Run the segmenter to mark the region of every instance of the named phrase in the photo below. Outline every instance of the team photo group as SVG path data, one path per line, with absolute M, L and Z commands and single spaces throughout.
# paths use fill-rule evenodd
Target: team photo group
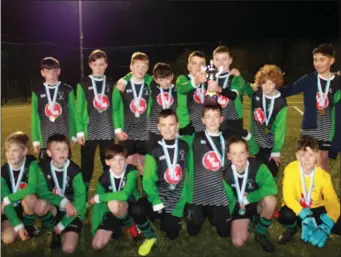
M 341 235 L 340 204 L 329 173 L 328 160 L 332 142 L 339 133 L 335 108 L 341 101 L 341 77 L 331 71 L 336 55 L 333 45 L 325 43 L 312 50 L 312 62 L 316 70 L 305 75 L 290 84 L 284 85 L 283 71 L 275 64 L 260 66 L 252 81 L 246 81 L 240 71 L 232 67 L 233 57 L 228 46 L 217 46 L 213 53 L 193 52 L 188 56 L 187 73 L 176 77 L 170 65 L 162 61 L 149 68 L 149 57 L 143 52 L 132 53 L 129 73 L 123 77 L 113 79 L 106 75 L 106 69 L 110 61 L 103 50 L 93 50 L 87 61 L 92 72 L 73 87 L 59 80 L 63 64 L 53 57 L 41 59 L 40 70 L 44 82 L 33 89 L 31 107 L 31 134 L 27 131 L 14 131 L 6 138 L 3 148 L 6 152 L 6 160 L 1 169 L 1 235 L 3 244 L 12 244 L 16 240 L 29 240 L 42 235 L 42 230 L 52 233 L 51 249 L 60 248 L 66 253 L 74 253 L 78 247 L 84 221 L 90 215 L 92 249 L 103 250 L 111 240 L 120 240 L 124 229 L 132 239 L 143 238 L 136 252 L 141 256 L 147 256 L 157 244 L 161 232 L 170 240 L 179 239 L 181 230 L 193 237 L 199 234 L 206 219 L 220 237 L 225 238 L 235 247 L 243 247 L 248 241 L 250 232 L 254 232 L 254 239 L 265 252 L 274 252 L 277 244 L 290 244 L 297 233 L 302 242 L 320 248 L 324 247 L 332 234 Z M 296 160 L 284 167 L 281 163 L 281 152 L 286 141 L 288 103 L 286 97 L 303 94 L 304 108 L 300 135 L 292 153 Z M 101 165 L 94 195 L 89 197 L 89 186 L 94 174 L 97 146 L 99 150 Z M 275 221 L 284 227 L 276 242 L 269 237 L 269 228 Z M 245 99 L 250 101 L 250 121 L 246 127 L 243 119 Z M 76 144 L 80 144 L 81 160 L 79 166 L 73 159 Z M 28 154 L 32 143 L 35 155 Z M 279 171 L 283 180 L 278 181 Z

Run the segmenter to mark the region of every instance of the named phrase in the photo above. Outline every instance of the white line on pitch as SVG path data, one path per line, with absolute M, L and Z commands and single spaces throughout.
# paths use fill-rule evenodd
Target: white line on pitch
M 302 110 L 301 110 L 296 106 L 292 106 L 294 109 L 302 115 L 304 114 Z

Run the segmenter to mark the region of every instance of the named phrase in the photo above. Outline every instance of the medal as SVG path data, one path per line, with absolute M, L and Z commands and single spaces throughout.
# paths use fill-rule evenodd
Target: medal
M 321 115 L 325 115 L 325 109 L 319 109 L 320 116 Z
M 66 196 L 65 195 L 65 190 L 67 182 L 67 169 L 70 163 L 70 162 L 68 159 L 64 165 L 63 169 L 63 173 L 62 188 L 61 188 L 56 175 L 55 169 L 56 169 L 53 165 L 52 161 L 51 159 L 50 165 L 50 169 L 54 183 L 56 190 L 57 194 L 62 197 Z
M 142 84 L 138 95 L 137 97 L 137 93 L 136 90 L 135 85 L 131 79 L 130 81 L 133 93 L 135 107 L 136 109 L 135 113 L 135 117 L 138 118 L 140 117 L 139 109 L 143 91 L 144 87 L 144 81 Z
M 216 79 L 217 85 L 220 78 L 224 78 L 224 80 L 222 88 L 225 89 L 227 88 L 227 85 L 230 74 L 229 71 L 227 74 L 220 76 L 220 73 L 223 73 L 221 72 L 217 73 L 216 75 Z M 220 69 L 222 72 L 222 67 L 220 67 Z
M 219 134 L 221 146 L 221 154 L 218 150 L 216 146 L 211 137 L 207 131 L 208 130 L 205 130 L 205 134 L 213 150 L 217 155 L 219 159 L 220 163 L 221 166 L 219 167 L 224 167 L 225 161 L 225 147 L 224 136 L 223 138 L 221 131 Z
M 61 83 L 62 82 L 58 81 L 55 87 L 53 87 L 55 90 L 53 96 L 53 100 L 51 100 L 50 88 L 49 87 L 47 83 L 44 83 L 45 90 L 48 102 L 48 107 L 50 111 L 52 114 L 49 118 L 50 121 L 53 122 L 54 122 L 57 116 L 54 116 L 54 109 L 56 102 L 57 97 L 59 89 L 59 87 Z
M 92 75 L 88 76 L 91 78 L 92 84 L 93 89 L 95 97 L 95 101 L 99 104 L 100 108 L 95 108 L 99 111 L 98 112 L 102 113 L 103 111 L 103 109 L 101 109 L 102 102 L 104 95 L 104 93 L 106 85 L 106 77 L 105 75 L 102 81 L 102 87 L 101 92 L 102 93 L 98 94 L 97 87 L 95 79 Z
M 239 175 L 234 164 L 231 165 L 232 171 L 233 176 L 235 184 L 235 189 L 237 194 L 237 198 L 240 206 L 242 206 L 244 205 L 243 198 L 245 194 L 246 184 L 248 178 L 249 166 L 249 162 L 247 162 L 247 163 L 244 175 L 242 175 L 243 179 L 241 189 L 240 187 L 238 177 L 241 177 L 240 173 Z M 245 215 L 246 211 L 245 208 L 240 208 L 238 212 L 241 215 Z
M 300 201 L 302 207 L 308 207 L 310 208 L 312 203 L 312 199 L 311 198 L 313 186 L 315 172 L 316 170 L 316 168 L 313 170 L 310 176 L 311 178 L 308 193 L 307 191 L 304 176 L 304 172 L 301 166 L 300 164 L 300 170 L 301 180 L 303 199 L 301 199 L 305 202 Z
M 266 102 L 266 98 L 264 93 L 262 93 L 262 102 L 265 121 L 265 126 L 268 126 L 270 120 L 273 112 L 275 98 L 274 97 L 270 98 L 270 102 L 269 111 L 267 108 Z
M 125 166 L 124 172 L 120 175 L 121 179 L 120 180 L 119 186 L 117 189 L 116 186 L 113 173 L 110 169 L 109 173 L 110 175 L 111 187 L 113 192 L 119 192 L 121 189 L 123 184 L 124 176 L 126 172 L 126 167 L 128 166 Z
M 26 158 L 26 156 L 23 161 L 21 168 L 20 166 L 20 171 L 17 179 L 17 183 L 15 183 L 15 180 L 12 166 L 8 163 L 9 169 L 10 180 L 11 182 L 12 193 L 16 193 L 18 190 L 24 174 Z M 14 202 L 14 206 L 16 206 L 21 202 L 19 201 L 18 200 L 15 204 Z
M 269 127 L 265 127 L 264 129 L 264 133 L 267 134 L 271 131 L 267 128 Z
M 197 93 L 199 97 L 201 105 L 202 104 L 204 103 L 205 96 L 204 94 L 205 90 L 204 85 L 202 82 L 201 86 L 197 87 L 196 90 Z
M 318 100 L 319 111 L 321 115 L 323 115 L 325 114 L 325 110 L 324 109 L 326 106 L 326 101 L 328 97 L 328 93 L 330 86 L 331 79 L 333 78 L 332 74 L 330 72 L 328 78 L 324 92 L 322 92 L 322 89 L 321 82 L 318 74 L 317 77 L 317 83 L 319 99 Z
M 167 101 L 166 98 L 164 95 L 164 90 L 161 86 L 160 88 L 162 105 L 162 109 L 166 109 L 170 108 L 171 104 L 172 96 L 172 88 L 169 88 L 168 97 Z
M 162 137 L 161 144 L 162 148 L 165 155 L 166 159 L 167 166 L 170 179 L 168 182 L 167 179 L 165 179 L 166 181 L 169 185 L 169 189 L 171 190 L 175 190 L 176 186 L 176 184 L 174 184 L 174 182 L 176 183 L 177 179 L 176 178 L 176 168 L 178 160 L 178 139 L 175 139 L 174 150 L 173 157 L 173 161 L 171 162 L 169 153 L 164 139 Z

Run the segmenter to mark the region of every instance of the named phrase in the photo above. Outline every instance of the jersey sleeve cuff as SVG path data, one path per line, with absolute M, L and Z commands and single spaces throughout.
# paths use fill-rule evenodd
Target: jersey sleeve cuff
M 163 203 L 161 203 L 159 204 L 153 205 L 153 211 L 156 212 L 163 209 L 165 207 Z
M 3 202 L 5 206 L 12 204 L 11 203 L 7 195 L 4 199 L 3 197 Z
M 121 128 L 117 128 L 116 130 L 115 128 L 115 134 L 121 133 L 122 131 L 122 129 Z
M 231 90 L 231 91 L 236 93 L 237 95 L 238 97 L 239 95 L 239 94 L 238 90 L 234 89 Z
M 252 137 L 252 135 L 249 131 L 246 137 L 243 137 L 244 140 L 249 141 Z
M 71 140 L 74 142 L 77 142 L 77 137 L 72 136 Z
M 33 147 L 35 147 L 40 146 L 40 142 L 38 141 L 33 141 Z
M 86 136 L 85 135 L 84 132 L 78 132 L 77 134 L 77 138 L 82 137 Z
M 117 82 L 120 83 L 121 83 L 125 85 L 125 87 L 128 83 L 128 81 L 122 78 Z
M 18 225 L 14 227 L 14 230 L 17 234 L 18 232 L 19 231 L 24 228 L 24 227 L 23 223 L 22 223 L 18 224 Z
M 97 204 L 100 203 L 99 195 L 97 193 L 94 197 L 95 204 L 96 202 Z
M 70 201 L 66 198 L 63 198 L 63 199 L 60 204 L 60 208 L 65 209 L 65 205 Z
M 271 157 L 280 157 L 280 152 L 272 152 L 270 156 Z
M 59 230 L 59 231 L 63 231 L 65 229 L 64 225 L 60 222 L 56 225 Z

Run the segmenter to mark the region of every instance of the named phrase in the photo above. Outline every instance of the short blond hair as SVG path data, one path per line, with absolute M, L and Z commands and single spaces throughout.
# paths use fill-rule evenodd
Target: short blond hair
M 149 57 L 147 56 L 148 55 L 142 52 L 136 52 L 134 53 L 133 54 L 131 58 L 131 64 L 133 64 L 135 60 L 136 61 L 143 61 L 147 63 L 148 65 L 149 63 Z
M 10 147 L 10 145 L 15 144 L 22 146 L 24 148 L 28 148 L 29 146 L 29 140 L 30 140 L 27 134 L 21 131 L 17 131 L 12 133 L 5 139 L 5 147 L 6 149 Z

